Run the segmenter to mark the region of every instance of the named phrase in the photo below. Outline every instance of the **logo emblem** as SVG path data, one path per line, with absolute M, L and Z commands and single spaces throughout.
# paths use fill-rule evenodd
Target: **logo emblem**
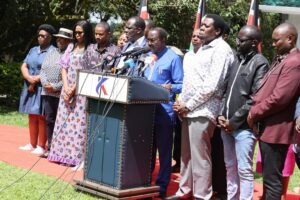
M 99 94 L 103 93 L 105 95 L 107 95 L 107 92 L 105 86 L 103 84 L 108 78 L 103 77 L 99 77 L 98 79 L 98 83 L 96 87 L 96 90 L 97 94 L 101 95 Z

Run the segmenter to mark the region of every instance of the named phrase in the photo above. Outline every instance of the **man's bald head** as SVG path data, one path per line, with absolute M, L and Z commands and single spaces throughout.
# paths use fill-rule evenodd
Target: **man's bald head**
M 249 25 L 245 25 L 247 26 L 243 26 L 239 32 L 241 33 L 241 32 L 247 36 L 249 38 L 257 41 L 258 42 L 262 41 L 261 40 L 261 36 L 262 38 L 260 30 L 255 26 Z
M 275 31 L 283 35 L 290 36 L 294 37 L 293 38 L 293 42 L 296 44 L 298 36 L 297 30 L 295 26 L 292 24 L 288 23 L 284 23 L 282 24 L 281 24 L 275 28 L 273 32 L 275 32 Z
M 275 49 L 277 52 L 277 54 L 282 55 L 288 53 L 297 46 L 296 45 L 296 44 L 298 36 L 297 30 L 294 25 L 293 25 L 289 23 L 283 23 L 276 27 L 273 32 L 272 37 L 273 42 L 272 45 Z
M 254 26 L 246 25 L 241 28 L 237 35 L 236 41 L 237 53 L 240 55 L 245 56 L 248 54 L 253 51 L 256 52 L 258 51 L 258 45 L 261 40 L 261 34 L 260 30 L 256 27 Z

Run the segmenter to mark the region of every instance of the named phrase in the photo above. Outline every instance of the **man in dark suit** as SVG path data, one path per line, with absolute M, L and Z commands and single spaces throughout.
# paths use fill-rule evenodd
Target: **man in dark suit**
M 124 33 L 126 34 L 128 41 L 124 46 L 121 53 L 127 52 L 132 50 L 136 48 L 143 48 L 147 46 L 147 41 L 144 35 L 145 26 L 145 21 L 141 18 L 137 16 L 136 16 L 129 18 L 125 25 L 124 29 Z M 125 61 L 127 57 L 126 56 L 122 56 L 117 62 L 116 60 L 116 64 L 117 68 L 122 68 L 124 65 L 124 61 Z
M 284 23 L 275 28 L 272 35 L 272 46 L 275 48 L 277 55 L 269 71 L 265 76 L 262 83 L 253 99 L 254 103 L 250 110 L 247 121 L 248 123 L 260 137 L 260 145 L 262 156 L 264 194 L 264 198 L 268 200 L 280 200 L 282 192 L 282 172 L 289 144 L 295 143 L 297 134 L 294 130 L 294 114 L 298 98 L 300 94 L 300 51 L 296 48 L 297 34 L 297 30 L 292 24 Z

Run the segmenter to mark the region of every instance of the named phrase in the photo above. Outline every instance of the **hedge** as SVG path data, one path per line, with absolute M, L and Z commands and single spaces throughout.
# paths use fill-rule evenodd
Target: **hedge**
M 0 63 L 0 105 L 9 107 L 17 109 L 18 108 L 19 100 L 23 83 L 23 78 L 21 74 L 20 67 L 21 63 L 7 63 L 9 64 L 4 63 Z

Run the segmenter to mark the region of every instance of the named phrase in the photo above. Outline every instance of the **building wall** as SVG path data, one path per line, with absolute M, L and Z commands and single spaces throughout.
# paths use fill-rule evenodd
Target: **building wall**
M 298 31 L 298 36 L 297 47 L 300 48 L 300 38 L 299 40 L 300 34 L 300 15 L 292 14 L 288 14 L 290 15 L 284 15 L 285 21 L 287 22 L 295 25 Z

